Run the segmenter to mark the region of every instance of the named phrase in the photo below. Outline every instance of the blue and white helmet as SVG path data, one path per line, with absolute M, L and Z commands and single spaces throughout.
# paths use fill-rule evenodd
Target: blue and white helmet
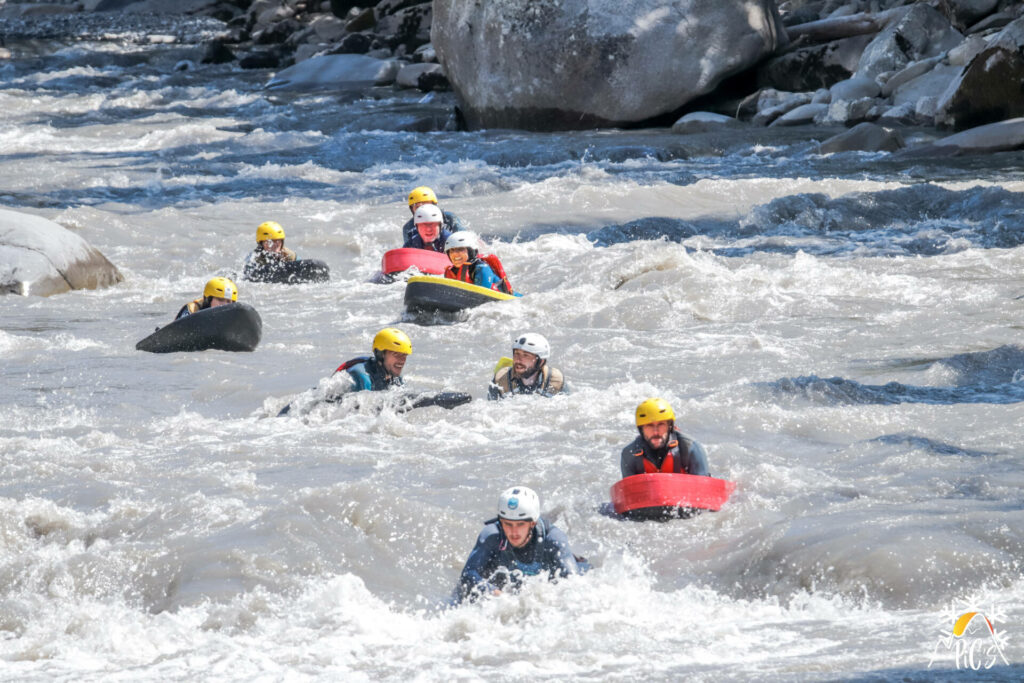
M 504 491 L 499 498 L 498 513 L 498 518 L 514 521 L 530 521 L 537 522 L 540 518 L 540 501 L 538 496 L 532 489 L 522 486 L 515 486 Z

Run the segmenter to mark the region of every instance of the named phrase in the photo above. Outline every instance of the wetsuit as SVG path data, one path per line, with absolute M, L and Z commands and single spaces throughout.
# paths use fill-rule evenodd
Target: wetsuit
M 380 391 L 404 385 L 401 377 L 392 377 L 387 375 L 381 363 L 371 357 L 359 357 L 346 362 L 338 370 L 347 372 L 354 382 L 353 391 Z
M 412 238 L 407 238 L 402 248 L 412 248 L 432 250 L 436 252 L 443 253 L 444 249 L 444 245 L 446 241 L 451 234 L 449 230 L 442 228 L 439 233 L 438 237 L 431 243 L 425 243 L 417 230 Z
M 488 264 L 480 259 L 476 258 L 456 269 L 454 266 L 449 266 L 444 273 L 446 278 L 458 280 L 497 291 L 505 292 L 505 288 L 501 279 Z
M 453 213 L 446 211 L 442 211 L 443 222 L 441 227 L 442 231 L 455 232 L 465 229 L 464 228 L 458 218 Z M 406 243 L 410 242 L 414 236 L 418 236 L 418 231 L 415 226 L 414 219 L 410 218 L 402 227 L 403 237 L 403 242 Z
M 676 430 L 672 430 L 668 435 L 666 447 L 654 451 L 641 434 L 622 450 L 620 464 L 623 478 L 638 474 L 658 472 L 683 473 L 701 476 L 710 476 L 705 449 L 700 443 L 686 437 Z M 671 464 L 667 459 L 671 455 Z
M 504 367 L 496 373 L 488 389 L 488 399 L 493 400 L 516 394 L 537 394 L 542 396 L 549 397 L 561 392 L 568 393 L 568 388 L 565 384 L 563 374 L 556 368 L 550 367 L 546 362 L 539 372 L 534 374 L 533 382 L 527 384 L 521 378 L 514 376 L 512 367 Z
M 283 246 L 280 252 L 272 252 L 264 250 L 260 245 L 254 250 L 248 254 L 245 261 L 243 271 L 243 277 L 248 280 L 260 280 L 282 263 L 296 261 L 297 257 L 295 252 Z
M 199 311 L 210 307 L 210 299 L 206 297 L 200 297 L 191 302 L 188 303 L 181 308 L 175 318 L 175 320 L 186 317 Z
M 519 588 L 523 577 L 547 573 L 549 580 L 583 572 L 571 550 L 565 533 L 556 527 L 550 525 L 542 518 L 538 521 L 528 542 L 523 548 L 514 548 L 505 537 L 497 518 L 486 522 L 467 560 L 460 577 L 460 583 L 456 591 L 456 600 L 460 601 L 478 594 L 509 588 Z

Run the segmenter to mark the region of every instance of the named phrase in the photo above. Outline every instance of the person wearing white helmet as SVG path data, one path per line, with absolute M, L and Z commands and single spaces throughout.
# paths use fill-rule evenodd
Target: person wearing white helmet
M 434 204 L 426 203 L 419 206 L 414 213 L 414 220 L 417 233 L 403 244 L 403 248 L 413 248 L 430 250 L 443 253 L 445 242 L 452 233 L 444 227 L 443 215 L 440 209 Z
M 431 188 L 424 186 L 413 188 L 407 198 L 409 208 L 413 216 L 402 226 L 403 242 L 407 244 L 414 239 L 418 231 L 415 219 L 415 213 L 420 207 L 431 205 L 437 208 L 438 201 L 435 193 Z M 442 228 L 449 232 L 456 232 L 464 229 L 459 219 L 452 213 L 448 211 L 441 211 L 442 219 Z
M 502 492 L 498 501 L 498 516 L 486 522 L 462 571 L 455 596 L 456 602 L 519 587 L 524 577 L 546 573 L 550 580 L 582 573 L 589 567 L 584 559 L 573 556 L 566 534 L 541 517 L 539 496 L 529 487 L 515 486 Z
M 511 364 L 508 358 L 503 358 L 494 375 L 488 390 L 488 398 L 492 400 L 516 394 L 537 394 L 547 397 L 568 391 L 562 371 L 549 365 L 550 346 L 546 338 L 539 334 L 530 332 L 520 335 L 513 340 Z
M 481 256 L 479 252 L 479 239 L 475 233 L 463 230 L 452 234 L 446 240 L 444 249 L 451 263 L 445 272 L 445 277 L 510 294 L 514 293 L 499 260 L 493 255 Z

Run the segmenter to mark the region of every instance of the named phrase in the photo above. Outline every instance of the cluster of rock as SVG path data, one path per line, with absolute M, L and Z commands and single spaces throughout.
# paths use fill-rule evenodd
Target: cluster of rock
M 368 58 L 383 62 L 376 84 L 395 84 L 401 87 L 418 87 L 425 91 L 451 89 L 429 41 L 433 3 L 429 0 L 381 0 L 372 6 L 364 0 L 353 2 L 349 0 L 173 0 L 12 0 L 6 4 L 0 0 L 0 18 L 21 19 L 32 24 L 19 28 L 19 34 L 28 38 L 57 37 L 62 29 L 71 37 L 90 38 L 89 32 L 76 36 L 89 23 L 81 21 L 83 16 L 116 12 L 122 17 L 186 15 L 193 19 L 216 20 L 221 30 L 204 41 L 196 61 L 215 64 L 234 63 L 245 69 L 281 69 L 307 60 L 315 56 L 336 55 L 360 55 L 361 59 L 348 59 L 366 68 Z M 194 29 L 181 37 L 169 30 L 166 35 L 148 36 L 148 41 L 171 43 L 186 41 L 197 33 Z
M 790 43 L 755 69 L 757 91 L 739 100 L 721 100 L 709 109 L 755 125 L 778 126 L 809 124 L 839 124 L 850 126 L 872 121 L 885 126 L 926 125 L 958 131 L 1024 116 L 1024 4 L 1002 0 L 943 0 L 933 3 L 892 0 L 838 3 L 825 0 L 794 0 L 779 7 Z M 732 120 L 703 115 L 682 118 L 676 125 L 676 131 L 704 129 L 713 122 L 728 124 Z M 891 133 L 877 136 L 871 145 L 881 150 L 902 147 L 899 135 Z M 1011 149 L 1020 132 L 1014 133 L 1017 124 L 1004 124 L 999 130 L 1008 138 L 996 148 Z M 879 11 L 872 13 L 860 11 L 869 6 Z
M 378 85 L 394 83 L 402 87 L 417 87 L 425 91 L 449 89 L 449 84 L 430 44 L 433 2 L 420 0 L 381 0 L 374 5 L 346 0 L 222 0 L 203 9 L 203 13 L 225 21 L 229 30 L 226 35 L 205 45 L 202 61 L 208 63 L 238 62 L 241 68 L 283 68 L 316 57 L 335 55 L 359 55 L 363 57 L 328 61 L 369 65 L 368 58 L 383 61 L 373 82 Z

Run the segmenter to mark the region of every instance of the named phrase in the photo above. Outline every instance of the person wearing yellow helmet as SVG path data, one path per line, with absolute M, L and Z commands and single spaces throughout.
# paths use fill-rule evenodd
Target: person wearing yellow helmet
M 675 429 L 675 414 L 669 403 L 660 398 L 648 398 L 636 408 L 635 421 L 639 435 L 622 450 L 620 460 L 621 473 L 623 478 L 639 474 L 652 473 L 683 473 L 701 476 L 709 476 L 706 451 L 700 443 L 685 436 Z
M 267 270 L 272 270 L 282 263 L 296 261 L 297 257 L 295 252 L 284 246 L 285 238 L 285 232 L 282 226 L 274 221 L 267 221 L 260 224 L 257 228 L 256 240 L 257 246 L 246 258 L 244 266 L 244 275 L 245 279 L 258 281 L 264 279 Z
M 208 308 L 213 308 L 237 301 L 238 291 L 234 282 L 226 277 L 214 277 L 206 283 L 202 297 L 198 298 L 182 307 L 174 319 L 182 318 Z
M 362 356 L 348 360 L 337 368 L 335 372 L 346 372 L 353 381 L 352 391 L 379 391 L 403 385 L 401 374 L 408 356 L 412 354 L 412 346 L 410 338 L 398 328 L 384 328 L 375 335 L 372 344 L 373 356 Z
M 425 186 L 421 186 L 413 189 L 408 196 L 408 204 L 410 211 L 413 215 L 404 225 L 402 229 L 403 237 L 403 248 L 428 248 L 416 243 L 423 241 L 415 219 L 417 208 L 432 205 L 436 207 L 438 203 L 437 197 L 431 188 Z M 440 211 L 441 217 L 440 233 L 447 233 L 455 232 L 464 229 L 460 221 L 453 213 L 446 211 Z M 440 244 L 444 245 L 444 239 L 440 239 Z

